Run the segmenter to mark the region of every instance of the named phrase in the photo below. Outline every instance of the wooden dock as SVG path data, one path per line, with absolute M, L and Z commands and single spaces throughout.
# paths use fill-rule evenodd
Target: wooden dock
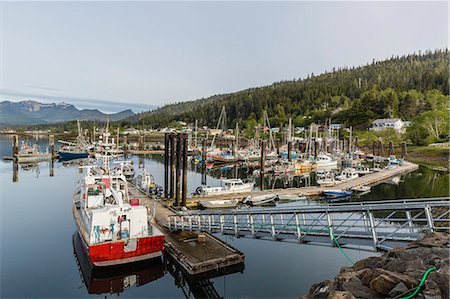
M 265 194 L 272 194 L 300 196 L 316 196 L 322 194 L 323 191 L 329 189 L 338 189 L 349 190 L 354 187 L 361 186 L 375 186 L 391 178 L 399 175 L 417 170 L 419 166 L 416 164 L 409 162 L 404 162 L 403 164 L 397 167 L 367 174 L 356 179 L 339 183 L 332 187 L 324 187 L 316 186 L 295 188 L 277 189 L 239 193 L 221 195 L 199 196 L 192 197 L 187 200 L 188 204 L 192 206 L 204 200 L 212 201 L 213 200 L 236 199 L 242 201 L 249 196 L 255 196 Z
M 207 233 L 195 232 L 171 232 L 166 228 L 168 215 L 176 215 L 173 211 L 166 207 L 160 202 L 150 198 L 130 182 L 129 187 L 130 197 L 139 199 L 147 208 L 149 215 L 153 215 L 152 222 L 155 225 L 165 234 L 165 253 L 178 263 L 188 274 L 193 275 L 202 274 L 213 271 L 219 271 L 229 267 L 238 265 L 244 263 L 244 257 L 243 253 L 221 240 Z

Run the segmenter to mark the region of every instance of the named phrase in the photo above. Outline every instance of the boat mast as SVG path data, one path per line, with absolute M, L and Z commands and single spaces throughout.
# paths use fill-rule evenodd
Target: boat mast
M 225 126 L 226 111 L 225 106 L 222 106 L 221 112 L 219 118 L 219 119 L 216 126 L 216 133 L 219 128 L 219 127 L 222 123 L 222 130 L 224 130 Z M 215 147 L 214 146 L 215 138 L 217 134 L 214 134 L 211 144 L 211 148 Z

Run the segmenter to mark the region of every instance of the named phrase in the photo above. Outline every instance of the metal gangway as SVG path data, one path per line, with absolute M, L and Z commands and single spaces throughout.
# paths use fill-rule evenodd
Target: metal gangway
M 257 239 L 267 239 L 277 241 L 288 241 L 300 243 L 336 245 L 357 248 L 361 250 L 380 250 L 387 251 L 399 246 L 403 246 L 420 237 L 427 231 L 450 231 L 450 204 L 449 197 L 404 199 L 320 205 L 316 204 L 299 206 L 294 208 L 258 208 L 195 212 L 194 211 L 181 215 L 169 215 L 167 225 L 170 230 L 181 230 L 202 231 L 240 237 L 251 237 Z

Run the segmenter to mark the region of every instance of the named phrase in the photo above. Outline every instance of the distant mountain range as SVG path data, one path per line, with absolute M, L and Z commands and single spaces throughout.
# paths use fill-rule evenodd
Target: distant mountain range
M 135 115 L 135 113 L 129 109 L 113 114 L 107 114 L 95 109 L 85 109 L 79 110 L 74 105 L 62 102 L 60 103 L 41 103 L 36 101 L 28 100 L 18 102 L 4 101 L 0 102 L 0 126 L 4 127 L 7 126 L 33 125 L 54 123 L 75 120 L 100 120 L 104 121 L 108 116 L 111 121 L 116 121 Z

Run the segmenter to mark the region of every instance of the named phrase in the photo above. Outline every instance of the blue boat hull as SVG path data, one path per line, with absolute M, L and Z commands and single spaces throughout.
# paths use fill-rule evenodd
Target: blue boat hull
M 59 159 L 65 161 L 76 159 L 86 158 L 88 157 L 88 153 L 86 152 L 59 152 Z

